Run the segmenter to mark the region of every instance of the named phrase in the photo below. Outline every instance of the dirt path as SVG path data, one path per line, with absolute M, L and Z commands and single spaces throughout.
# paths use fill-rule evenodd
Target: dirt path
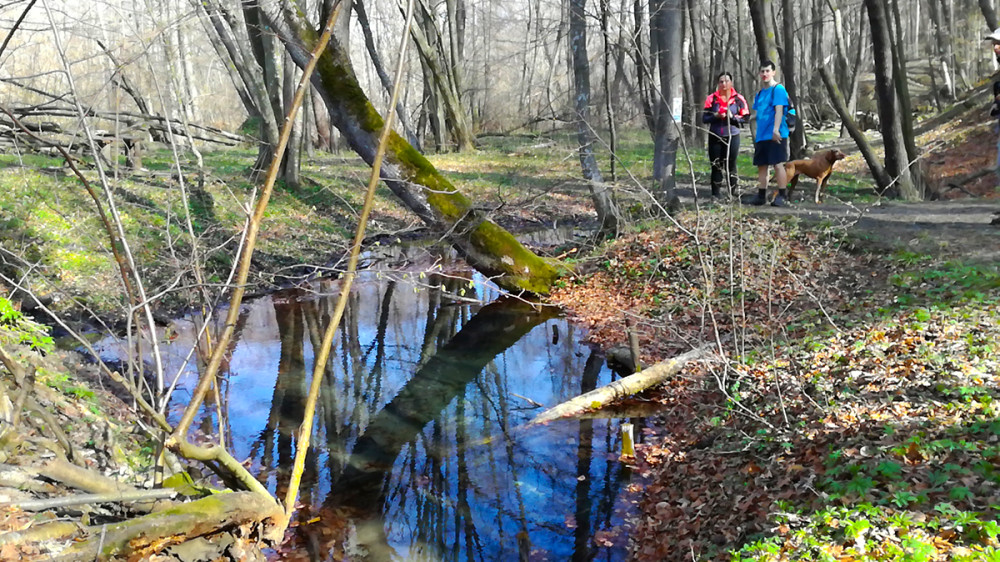
M 991 221 L 1000 213 L 1000 199 L 981 200 L 964 199 L 962 200 L 908 203 L 896 202 L 884 202 L 876 204 L 859 204 L 828 201 L 818 205 L 803 200 L 788 208 L 763 207 L 754 212 L 771 215 L 793 215 L 812 222 L 826 221 L 843 228 L 864 243 L 889 250 L 907 249 L 911 251 L 931 254 L 942 258 L 957 257 L 986 261 L 1000 261 L 1000 225 L 992 225 Z

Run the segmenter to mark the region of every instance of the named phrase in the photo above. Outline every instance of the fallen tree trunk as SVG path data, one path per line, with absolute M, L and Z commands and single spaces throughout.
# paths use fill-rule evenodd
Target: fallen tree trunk
M 396 133 L 392 131 L 380 170 L 381 178 L 406 207 L 451 244 L 469 264 L 504 289 L 515 292 L 525 291 L 545 295 L 567 266 L 538 257 L 504 229 L 490 220 L 486 211 L 478 208 L 420 153 Z M 334 36 L 319 56 L 312 82 L 325 104 L 333 122 L 356 153 L 372 166 L 384 122 L 358 81 L 342 38 Z M 316 45 L 318 35 L 301 12 L 295 12 L 289 3 L 271 1 L 262 4 L 294 62 L 302 68 L 311 60 L 311 51 Z
M 638 393 L 663 382 L 669 377 L 677 373 L 688 363 L 711 355 L 711 346 L 702 346 L 673 358 L 661 362 L 641 371 L 566 401 L 543 412 L 534 418 L 528 425 L 546 423 L 558 419 L 578 416 L 604 407 L 616 401 Z
M 163 511 L 115 524 L 90 528 L 90 538 L 63 551 L 57 560 L 106 560 L 118 557 L 133 559 L 147 558 L 166 546 L 193 538 L 212 534 L 218 531 L 250 524 L 264 526 L 258 536 L 270 541 L 280 538 L 280 534 L 274 532 L 274 522 L 283 520 L 283 512 L 279 505 L 270 498 L 251 492 L 217 494 Z

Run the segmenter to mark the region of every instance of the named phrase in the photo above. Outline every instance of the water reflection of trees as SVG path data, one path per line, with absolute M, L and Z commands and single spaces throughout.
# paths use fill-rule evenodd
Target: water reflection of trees
M 319 518 L 319 522 L 296 528 L 301 547 L 322 559 L 351 540 L 373 560 L 397 555 L 391 545 L 404 545 L 411 557 L 431 559 L 473 559 L 500 554 L 526 559 L 534 548 L 548 548 L 533 535 L 541 526 L 548 534 L 567 536 L 566 555 L 590 560 L 593 528 L 608 523 L 622 473 L 609 461 L 593 475 L 591 452 L 595 421 L 583 421 L 553 438 L 573 438 L 580 445 L 575 465 L 567 458 L 559 465 L 536 455 L 515 434 L 514 426 L 524 420 L 523 403 L 508 387 L 508 369 L 520 365 L 504 352 L 554 312 L 550 309 L 535 310 L 526 303 L 510 300 L 490 304 L 473 313 L 469 306 L 452 304 L 444 295 L 457 293 L 469 280 L 452 277 L 428 278 L 424 294 L 415 294 L 406 283 L 363 284 L 351 297 L 320 397 L 315 443 L 326 443 L 310 452 L 302 493 L 301 521 Z M 266 478 L 274 477 L 279 492 L 287 485 L 283 470 L 291 464 L 312 352 L 332 311 L 331 299 L 300 292 L 273 303 L 281 342 L 279 368 L 270 413 L 254 447 Z M 573 353 L 553 348 L 572 345 L 570 335 L 549 338 L 547 329 L 536 350 L 553 368 L 569 375 L 557 380 L 539 372 L 539 384 L 574 385 L 561 390 L 573 394 L 595 386 L 601 360 L 592 356 L 582 370 Z M 552 505 L 552 514 L 542 516 L 535 488 L 564 489 L 562 506 Z M 615 451 L 617 434 L 603 421 L 605 445 Z M 576 513 L 576 530 L 568 531 L 562 515 Z M 337 292 L 332 281 L 319 285 L 318 294 Z M 607 514 L 591 512 L 594 501 L 608 506 Z M 356 533 L 348 534 L 344 519 L 349 518 Z M 521 483 L 532 483 L 527 495 Z M 586 476 L 578 482 L 570 472 Z

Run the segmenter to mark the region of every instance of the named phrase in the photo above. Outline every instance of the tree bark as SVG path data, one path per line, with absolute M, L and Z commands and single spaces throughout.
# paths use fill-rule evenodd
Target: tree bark
M 442 54 L 440 37 L 432 13 L 422 2 L 418 2 L 415 12 L 416 20 L 424 25 L 411 26 L 410 33 L 425 68 L 437 95 L 445 110 L 446 123 L 458 151 L 469 151 L 475 149 L 474 134 L 464 105 L 462 101 L 458 83 L 452 73 L 453 69 Z
M 676 192 L 676 155 L 680 139 L 679 123 L 675 122 L 674 109 L 682 101 L 681 52 L 681 31 L 682 7 L 681 0 L 650 0 L 650 40 L 659 69 L 660 90 L 658 95 L 654 135 L 653 175 L 655 184 L 654 195 L 661 206 L 670 213 L 679 209 L 679 198 Z
M 569 12 L 569 45 L 572 53 L 575 96 L 575 117 L 579 147 L 579 155 L 583 176 L 588 182 L 591 195 L 601 226 L 602 233 L 617 233 L 618 223 L 617 210 L 611 197 L 610 191 L 604 181 L 593 151 L 596 138 L 588 122 L 590 95 L 590 69 L 586 43 L 586 23 L 584 19 L 585 0 L 571 0 Z
M 919 199 L 911 177 L 902 126 L 899 114 L 900 108 L 894 80 L 892 42 L 890 31 L 890 24 L 884 0 L 863 0 L 868 13 L 872 36 L 875 77 L 875 90 L 881 129 L 885 151 L 885 169 L 895 182 L 884 194 L 891 197 L 901 197 L 908 200 L 915 200 Z
M 381 84 L 387 95 L 391 95 L 392 89 L 392 82 L 382 63 L 381 58 L 377 51 L 363 0 L 354 0 L 353 4 L 364 39 L 367 52 Z M 396 117 L 409 143 L 419 149 L 420 144 L 410 125 L 410 118 L 400 102 L 395 109 Z
M 58 560 L 89 560 L 117 558 L 130 558 L 131 554 L 146 553 L 158 545 L 162 548 L 177 536 L 195 538 L 223 529 L 254 523 L 261 529 L 261 536 L 270 541 L 280 540 L 280 530 L 283 526 L 283 512 L 277 503 L 259 494 L 247 492 L 237 492 L 214 495 L 160 512 L 118 523 L 89 528 L 91 539 L 76 543 L 60 553 Z
M 698 4 L 695 0 L 685 0 L 685 10 L 689 24 L 690 50 L 689 59 L 691 87 L 688 98 L 692 101 L 689 105 L 692 111 L 691 132 L 690 138 L 693 144 L 703 147 L 707 141 L 706 128 L 700 125 L 701 111 L 699 96 L 705 96 L 711 89 L 710 77 L 705 75 L 710 66 L 710 61 L 705 60 L 705 45 L 704 30 L 706 26 L 702 25 Z
M 646 19 L 643 7 L 643 0 L 633 0 L 634 31 L 632 39 L 633 51 L 633 60 L 636 67 L 638 96 L 647 128 L 651 135 L 655 135 L 655 116 L 652 90 L 651 59 L 646 50 L 647 41 L 643 23 Z
M 907 158 L 907 165 L 912 186 L 909 193 L 904 192 L 903 196 L 911 200 L 923 199 L 925 192 L 925 184 L 923 174 L 920 166 L 910 166 L 919 161 L 920 153 L 916 145 L 913 129 L 913 114 L 907 76 L 906 55 L 902 46 L 904 42 L 902 30 L 902 19 L 899 12 L 899 5 L 898 0 L 891 0 L 895 34 L 892 44 L 893 64 L 893 80 L 900 107 L 899 116 Z M 950 27 L 950 23 L 945 24 Z
M 254 170 L 260 170 L 269 160 L 278 141 L 279 131 L 276 109 L 280 111 L 280 104 L 275 105 L 272 96 L 273 89 L 277 87 L 276 78 L 270 76 L 263 65 L 267 55 L 262 41 L 253 39 L 252 34 L 260 35 L 259 24 L 255 26 L 245 19 L 248 14 L 253 18 L 257 15 L 257 8 L 248 5 L 246 10 L 228 10 L 217 0 L 205 0 L 199 5 L 209 20 L 214 31 L 209 37 L 213 43 L 217 42 L 222 46 L 217 49 L 228 54 L 229 61 L 242 81 L 247 97 L 242 100 L 249 105 L 245 107 L 250 116 L 260 118 L 260 136 L 258 140 L 258 159 Z
M 991 0 L 978 0 L 979 7 L 983 15 L 990 30 L 994 30 L 1000 26 L 997 15 Z
M 603 51 L 603 79 L 605 106 L 605 111 L 608 122 L 610 156 L 609 160 L 611 181 L 616 181 L 617 135 L 611 83 L 611 63 L 612 57 L 609 25 L 610 11 L 609 0 L 600 0 L 602 41 Z
M 423 156 L 397 134 L 391 133 L 380 176 L 402 202 L 426 224 L 446 238 L 471 265 L 505 289 L 546 294 L 559 273 L 554 264 L 540 258 L 528 250 L 509 233 L 491 221 Z M 332 121 L 355 152 L 371 165 L 374 160 L 378 139 L 385 122 L 367 98 L 355 75 L 344 46 L 334 36 L 319 57 L 314 84 L 325 102 Z M 308 23 L 286 6 L 274 2 L 267 4 L 272 25 L 280 30 L 279 35 L 297 64 L 303 66 L 307 63 L 317 35 Z
M 790 133 L 789 144 L 790 159 L 797 159 L 803 156 L 806 141 L 804 130 L 804 115 L 799 107 L 798 85 L 796 80 L 795 65 L 797 58 L 794 33 L 796 21 L 794 17 L 793 5 L 791 0 L 781 0 L 782 6 L 782 34 L 783 50 L 780 54 L 782 71 L 783 75 L 782 80 L 787 90 L 792 107 L 796 108 L 799 125 Z M 789 108 L 785 107 L 783 111 L 787 112 Z
M 838 114 L 842 122 L 843 126 L 854 140 L 867 164 L 878 186 L 878 192 L 882 193 L 889 189 L 892 180 L 880 163 L 876 154 L 864 134 L 854 121 L 847 104 L 843 96 L 826 67 L 821 66 L 818 70 L 834 109 Z
M 711 347 L 705 346 L 687 352 L 676 357 L 660 362 L 634 374 L 622 378 L 609 384 L 578 396 L 546 410 L 534 418 L 528 425 L 542 424 L 563 418 L 574 417 L 583 413 L 602 408 L 624 398 L 632 396 L 661 383 L 682 370 L 690 362 L 702 359 L 712 354 Z
M 779 55 L 775 39 L 775 33 L 771 17 L 771 0 L 748 0 L 749 7 L 759 61 L 769 60 L 780 66 Z

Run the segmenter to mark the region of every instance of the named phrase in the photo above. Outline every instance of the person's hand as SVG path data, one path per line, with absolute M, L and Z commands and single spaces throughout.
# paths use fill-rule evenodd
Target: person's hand
M 728 110 L 721 110 L 718 114 L 718 115 L 720 119 L 724 119 L 728 117 L 729 113 Z
M 993 49 L 994 53 L 1000 55 L 1000 43 L 996 42 L 993 42 Z
M 772 140 L 776 142 L 780 142 L 781 140 L 780 130 L 775 130 L 772 135 Z

